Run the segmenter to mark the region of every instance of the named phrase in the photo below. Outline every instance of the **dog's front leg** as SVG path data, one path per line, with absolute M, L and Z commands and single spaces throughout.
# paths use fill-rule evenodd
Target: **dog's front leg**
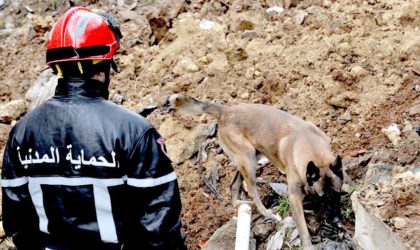
M 296 183 L 289 183 L 289 198 L 291 205 L 292 213 L 297 225 L 298 230 L 301 240 L 303 249 L 306 250 L 312 250 L 314 249 L 311 242 L 311 238 L 308 230 L 304 215 L 303 205 L 302 202 L 303 198 L 303 194 L 300 185 Z

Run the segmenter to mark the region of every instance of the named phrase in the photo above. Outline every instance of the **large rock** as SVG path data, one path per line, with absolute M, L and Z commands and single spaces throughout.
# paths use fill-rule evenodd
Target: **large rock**
M 0 107 L 0 123 L 10 123 L 14 120 L 16 120 L 22 115 L 26 112 L 25 100 L 14 100 L 10 102 L 5 104 L 1 104 Z
M 171 159 L 175 163 L 181 163 L 189 159 L 196 154 L 203 143 L 207 138 L 215 134 L 216 125 L 214 123 L 210 124 L 200 124 L 192 129 L 188 129 L 176 119 L 170 117 L 163 122 L 158 129 L 162 136 L 166 138 L 168 142 L 167 145 L 168 153 Z
M 53 96 L 56 88 L 57 82 L 58 77 L 53 74 L 51 70 L 47 70 L 42 72 L 40 76 L 31 84 L 31 86 L 27 92 L 25 97 L 26 105 L 29 111 L 40 105 L 42 103 Z
M 202 249 L 205 250 L 230 250 L 235 249 L 236 231 L 237 220 L 235 219 L 231 219 L 230 221 L 215 231 L 215 232 L 210 238 Z M 251 233 L 249 245 L 249 249 L 251 250 L 255 250 L 256 248 L 256 241 L 253 237 L 252 234 L 252 230 Z
M 9 131 L 10 133 L 11 126 L 6 124 L 1 124 L 0 122 L 0 145 L 2 145 L 2 146 L 6 144 L 8 137 Z

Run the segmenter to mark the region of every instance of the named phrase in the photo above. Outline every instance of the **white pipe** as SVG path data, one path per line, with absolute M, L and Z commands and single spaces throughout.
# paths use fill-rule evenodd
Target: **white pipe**
M 239 201 L 238 215 L 237 222 L 236 238 L 235 245 L 235 250 L 248 250 L 249 248 L 250 231 L 251 219 L 251 209 L 250 202 L 244 201 Z

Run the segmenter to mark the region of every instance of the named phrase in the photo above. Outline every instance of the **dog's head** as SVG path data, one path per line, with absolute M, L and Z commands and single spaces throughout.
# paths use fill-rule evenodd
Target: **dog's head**
M 180 94 L 173 94 L 171 95 L 165 96 L 163 101 L 160 106 L 160 107 L 164 109 L 165 111 L 170 112 L 183 106 L 186 101 L 186 99 L 187 97 Z
M 343 175 L 342 164 L 340 156 L 337 156 L 334 162 L 329 165 L 329 167 L 319 168 L 315 165 L 313 161 L 310 161 L 307 166 L 306 176 L 307 180 L 307 184 L 305 188 L 307 192 L 313 193 L 318 195 L 321 199 L 326 207 L 327 212 L 334 222 L 338 222 L 341 214 L 340 207 L 341 189 L 343 182 Z

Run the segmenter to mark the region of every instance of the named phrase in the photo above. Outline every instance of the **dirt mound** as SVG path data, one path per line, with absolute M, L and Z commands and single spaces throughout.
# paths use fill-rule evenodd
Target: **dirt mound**
M 121 49 L 115 57 L 122 73 L 112 75 L 111 96 L 118 94 L 124 98 L 123 106 L 132 110 L 159 103 L 165 95 L 176 92 L 186 93 L 199 99 L 230 104 L 242 102 L 263 103 L 280 107 L 295 115 L 313 121 L 331 137 L 334 150 L 350 162 L 353 158 L 366 157 L 371 161 L 406 167 L 420 164 L 418 135 L 414 131 L 420 124 L 419 100 L 420 90 L 420 71 L 418 66 L 420 55 L 420 38 L 417 33 L 420 22 L 420 6 L 417 0 L 395 0 L 337 1 L 323 0 L 283 1 L 292 2 L 291 7 L 280 13 L 265 11 L 279 1 L 233 1 L 227 0 L 157 1 L 51 1 L 21 0 L 5 2 L 0 11 L 0 65 L 2 69 L 0 73 L 0 104 L 23 98 L 28 89 L 45 68 L 44 43 L 53 22 L 72 4 L 80 4 L 96 10 L 109 11 L 118 19 L 124 36 Z M 200 163 L 196 160 L 197 152 L 190 154 L 191 159 L 177 160 L 174 166 L 178 174 L 183 204 L 183 220 L 189 248 L 196 249 L 199 241 L 208 239 L 212 233 L 232 217 L 229 186 L 235 170 L 215 141 L 207 150 L 207 160 Z M 173 147 L 195 141 L 190 135 L 198 125 L 215 122 L 208 116 L 185 118 L 171 115 L 157 109 L 148 117 Z M 268 183 L 285 179 L 276 169 L 270 165 L 259 172 L 259 183 L 264 202 L 268 207 L 275 206 L 278 198 L 270 189 Z M 399 145 L 393 145 L 381 131 L 394 122 L 402 132 Z M 212 172 L 215 177 L 211 181 L 225 200 L 218 200 L 203 182 L 203 176 L 210 176 Z M 1 124 L 2 148 L 10 125 Z M 356 177 L 364 174 L 363 166 L 350 176 L 355 183 L 360 182 Z

